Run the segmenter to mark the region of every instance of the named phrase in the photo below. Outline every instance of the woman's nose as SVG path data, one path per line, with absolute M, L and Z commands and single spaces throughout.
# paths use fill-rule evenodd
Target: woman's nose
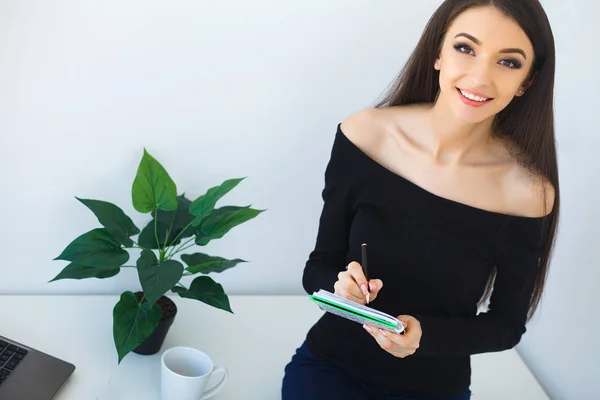
M 491 84 L 493 80 L 493 73 L 492 68 L 488 62 L 484 60 L 478 61 L 479 62 L 473 63 L 472 67 L 468 75 L 469 79 L 473 85 L 480 87 L 484 87 Z

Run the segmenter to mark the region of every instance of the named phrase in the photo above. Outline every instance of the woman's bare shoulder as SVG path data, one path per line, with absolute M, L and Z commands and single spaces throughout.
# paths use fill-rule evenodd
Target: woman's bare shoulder
M 539 173 L 534 172 L 519 164 L 515 160 L 512 167 L 504 180 L 504 192 L 506 196 L 507 206 L 516 213 L 523 216 L 530 217 L 541 217 L 547 215 L 553 210 L 555 198 L 555 189 L 551 182 Z
M 408 105 L 406 106 L 400 106 L 381 108 L 369 108 L 361 110 L 347 117 L 341 124 L 341 130 L 346 137 L 356 145 L 362 149 L 375 151 L 377 147 L 383 143 L 390 131 L 397 131 L 401 130 L 402 121 L 410 119 L 418 110 L 414 105 Z
M 340 128 L 344 135 L 359 148 L 366 152 L 373 150 L 381 139 L 380 135 L 382 119 L 384 115 L 384 110 L 376 108 L 368 108 L 359 111 L 349 116 L 342 121 Z

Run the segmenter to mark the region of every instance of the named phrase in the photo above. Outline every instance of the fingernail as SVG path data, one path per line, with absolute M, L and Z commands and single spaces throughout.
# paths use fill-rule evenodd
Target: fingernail
M 373 333 L 372 329 L 368 326 L 367 325 L 363 325 L 364 329 L 368 331 L 369 333 Z
M 388 336 L 386 331 L 382 330 L 384 329 L 379 329 L 379 330 L 382 335 L 387 337 Z
M 366 295 L 368 291 L 367 292 L 367 288 L 365 284 L 361 284 L 361 287 L 360 285 L 362 292 L 362 293 Z
M 376 285 L 372 282 L 371 283 L 370 281 L 369 286 L 371 290 L 375 290 L 376 289 Z

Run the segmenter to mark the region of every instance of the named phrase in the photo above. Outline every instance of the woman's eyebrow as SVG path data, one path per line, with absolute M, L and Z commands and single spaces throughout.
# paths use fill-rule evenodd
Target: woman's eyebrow
M 524 58 L 525 59 L 527 59 L 525 52 L 521 49 L 517 48 L 508 48 L 500 50 L 500 53 L 517 53 L 521 54 Z M 481 41 L 476 38 L 473 36 L 467 33 L 460 33 L 455 36 L 455 38 L 462 36 L 465 37 L 469 39 L 478 45 L 481 45 Z

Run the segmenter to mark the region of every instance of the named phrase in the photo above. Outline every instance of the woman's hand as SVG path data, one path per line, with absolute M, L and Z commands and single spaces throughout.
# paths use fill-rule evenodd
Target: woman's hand
M 370 288 L 370 303 L 377 297 L 377 295 L 383 286 L 382 280 L 377 279 L 373 279 L 367 282 L 362 266 L 358 262 L 354 261 L 347 265 L 346 271 L 343 271 L 338 274 L 338 280 L 334 285 L 334 294 L 355 302 L 361 304 L 366 304 L 367 284 Z
M 375 339 L 381 348 L 396 357 L 404 358 L 415 353 L 419 346 L 422 333 L 420 322 L 414 317 L 407 315 L 403 315 L 396 317 L 404 324 L 405 334 L 397 334 L 393 332 L 387 331 L 368 325 L 362 325 Z

